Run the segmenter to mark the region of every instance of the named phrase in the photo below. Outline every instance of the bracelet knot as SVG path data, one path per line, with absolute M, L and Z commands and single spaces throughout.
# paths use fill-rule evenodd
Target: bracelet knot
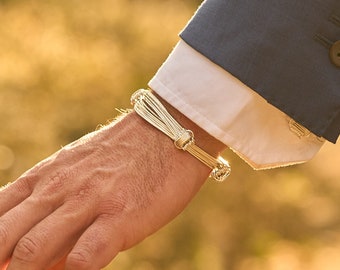
M 215 179 L 216 181 L 223 182 L 230 174 L 230 167 L 228 162 L 227 162 L 223 159 L 219 157 L 218 159 L 219 163 L 216 166 L 211 172 L 211 177 Z
M 194 135 L 192 131 L 190 130 L 183 129 L 181 133 L 179 135 L 178 133 L 178 138 L 176 138 L 174 142 L 175 146 L 179 149 L 186 150 L 188 146 L 194 144 Z

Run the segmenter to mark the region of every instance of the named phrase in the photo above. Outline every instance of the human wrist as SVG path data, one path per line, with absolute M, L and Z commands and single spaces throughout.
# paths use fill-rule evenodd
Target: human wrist
M 116 121 L 104 128 L 108 132 L 104 132 L 100 141 L 106 145 L 112 145 L 117 152 L 117 144 L 113 141 L 124 141 L 123 150 L 125 154 L 130 156 L 132 163 L 137 162 L 139 167 L 152 163 L 154 166 L 153 158 L 144 158 L 143 160 L 139 160 L 139 152 L 143 152 L 147 148 L 147 152 L 150 157 L 158 157 L 157 162 L 161 166 L 155 166 L 154 168 L 157 172 L 157 174 L 165 174 L 160 172 L 161 170 L 172 171 L 173 177 L 177 179 L 182 179 L 189 188 L 189 186 L 195 190 L 200 187 L 203 182 L 208 178 L 210 169 L 201 162 L 185 151 L 181 151 L 175 147 L 174 142 L 167 136 L 151 125 L 138 115 L 134 110 L 125 115 L 118 121 Z M 213 146 L 217 153 L 217 147 Z M 177 114 L 181 118 L 181 113 Z M 188 123 L 184 119 L 183 123 Z M 155 173 L 150 171 L 150 174 Z M 199 137 L 204 138 L 204 136 Z
M 220 156 L 216 158 L 196 144 L 195 136 L 193 131 L 181 125 L 166 108 L 158 97 L 148 90 L 140 89 L 131 96 L 131 102 L 134 107 L 134 111 L 147 122 L 160 131 L 172 139 L 176 148 L 187 152 L 212 170 L 210 176 L 217 181 L 224 181 L 230 174 L 230 168 L 229 163 Z M 208 148 L 217 150 L 218 144 L 214 144 L 212 148 L 210 143 Z

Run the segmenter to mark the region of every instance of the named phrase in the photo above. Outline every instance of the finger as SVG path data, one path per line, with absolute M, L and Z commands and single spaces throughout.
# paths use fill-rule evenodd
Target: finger
M 82 235 L 68 256 L 66 262 L 65 270 L 96 270 L 101 269 L 109 263 L 123 248 L 124 242 L 123 243 L 122 231 L 117 228 L 110 219 L 107 219 L 99 217 Z
M 77 205 L 64 204 L 54 212 L 39 223 L 24 236 L 19 241 L 14 250 L 8 270 L 26 269 L 24 270 L 47 269 L 55 265 L 67 254 L 68 254 L 80 236 L 93 219 L 93 215 L 89 214 L 85 206 L 79 208 L 79 204 Z
M 0 218 L 0 264 L 10 257 L 16 244 L 20 238 L 28 232 L 34 226 L 57 208 L 57 204 L 56 206 L 55 203 L 51 203 L 47 197 L 42 197 L 38 199 L 35 197 L 31 196 L 15 207 L 9 211 Z
M 23 178 L 25 177 L 18 179 L 16 182 L 7 184 L 6 186 L 1 189 L 0 190 L 0 217 L 10 209 L 14 207 L 19 204 L 29 196 L 32 192 L 31 182 L 31 178 Z

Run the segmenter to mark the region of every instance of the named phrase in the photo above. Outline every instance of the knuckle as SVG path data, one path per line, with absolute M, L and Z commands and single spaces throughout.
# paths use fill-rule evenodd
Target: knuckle
M 86 204 L 86 211 L 93 209 L 93 205 L 94 205 L 93 201 L 96 197 L 96 188 L 87 183 L 76 189 L 67 197 L 65 201 L 66 201 L 70 211 L 73 211 L 79 209 L 79 205 L 81 204 L 85 206 Z
M 118 216 L 123 213 L 127 208 L 127 204 L 126 200 L 118 198 L 114 199 L 104 200 L 101 202 L 100 208 L 100 211 L 101 217 L 108 218 L 110 218 Z
M 96 188 L 95 184 L 90 181 L 89 181 L 85 183 L 84 183 L 74 195 L 75 197 L 76 198 L 81 201 L 85 198 L 92 196 L 96 193 L 97 188 Z
M 62 194 L 64 190 L 64 188 L 66 184 L 72 177 L 72 173 L 70 169 L 66 168 L 61 168 L 56 170 L 49 174 L 47 174 L 46 181 L 42 182 L 38 189 L 38 193 L 45 195 L 48 197 L 50 196 L 53 197 L 57 194 Z
M 70 177 L 70 172 L 66 169 L 61 169 L 51 174 L 48 178 L 47 187 L 47 191 L 54 192 L 59 190 L 62 189 L 65 183 Z
M 67 269 L 87 270 L 89 270 L 93 268 L 93 263 L 92 265 L 90 253 L 88 250 L 84 249 L 81 249 L 83 250 L 73 252 L 68 255 L 66 266 L 67 264 Z
M 37 240 L 29 237 L 25 237 L 21 240 L 20 240 L 15 249 L 13 253 L 13 259 L 24 262 L 32 262 L 37 261 L 39 254 L 42 250 L 41 246 Z

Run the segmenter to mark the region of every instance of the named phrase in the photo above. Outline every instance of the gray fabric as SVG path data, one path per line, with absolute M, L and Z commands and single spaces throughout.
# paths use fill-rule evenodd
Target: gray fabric
M 229 72 L 256 91 L 268 101 L 319 136 L 322 136 L 335 143 L 340 133 L 340 68 L 335 66 L 330 60 L 327 44 L 323 45 L 315 39 L 315 35 L 321 35 L 332 42 L 340 40 L 340 26 L 329 19 L 331 15 L 340 16 L 340 0 L 226 0 L 206 0 L 181 34 L 181 38 L 192 47 Z

